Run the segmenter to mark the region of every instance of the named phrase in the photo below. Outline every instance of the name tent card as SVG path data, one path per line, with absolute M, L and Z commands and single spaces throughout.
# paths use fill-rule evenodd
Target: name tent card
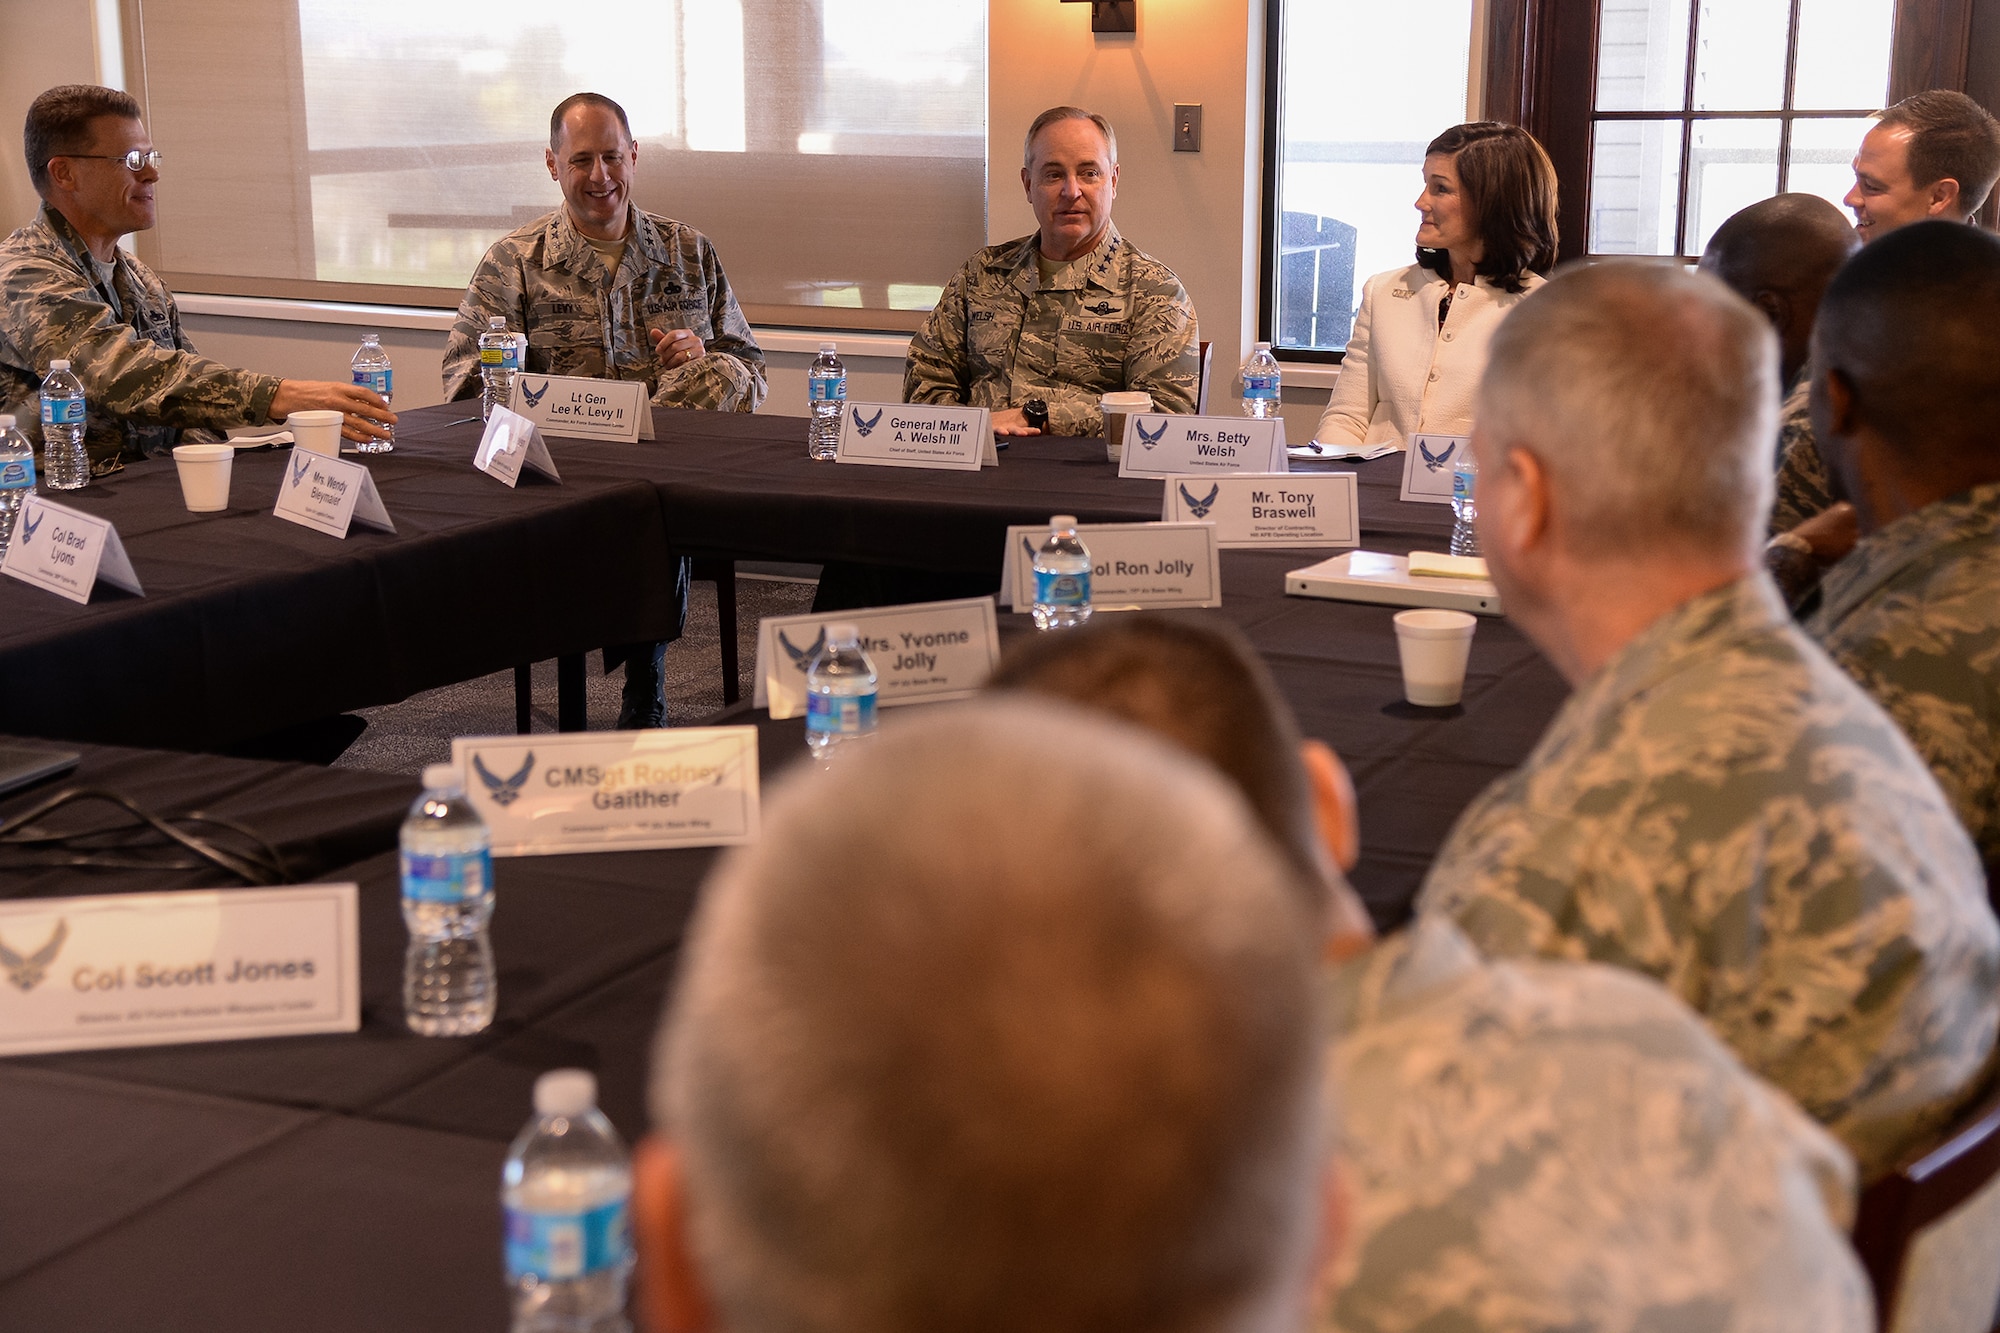
M 1469 436 L 1412 435 L 1407 448 L 1400 500 L 1449 504 L 1452 499 L 1454 465 L 1471 446 Z
M 989 410 L 972 407 L 848 402 L 843 417 L 835 461 L 871 465 L 975 471 L 984 466 L 999 465 Z
M 289 458 L 273 512 L 277 517 L 344 539 L 354 522 L 391 533 L 395 531 L 368 468 L 361 464 L 295 449 Z
M 359 960 L 356 885 L 348 883 L 270 889 L 126 894 L 0 901 L 0 1055 L 350 1031 L 359 1028 Z
M 1289 471 L 1283 418 L 1252 419 L 1243 417 L 1133 414 L 1127 417 L 1119 473 L 1122 477 L 1153 477 L 1215 473 L 1283 473 Z
M 532 421 L 544 436 L 628 442 L 655 439 L 647 385 L 642 381 L 535 375 L 523 371 L 514 378 L 511 409 Z
M 1218 548 L 1226 550 L 1259 547 L 1351 547 L 1359 544 L 1357 474 L 1349 472 L 1227 476 L 1169 477 L 1164 485 L 1163 522 L 1206 522 L 1216 526 Z
M 759 630 L 754 703 L 776 719 L 799 717 L 805 713 L 807 666 L 824 643 L 825 626 L 835 621 L 854 623 L 860 631 L 861 644 L 878 672 L 878 705 L 885 706 L 963 698 L 975 694 L 998 665 L 1000 655 L 994 599 L 980 598 L 763 619 Z
M 495 477 L 511 488 L 516 486 L 523 467 L 558 484 L 561 480 L 545 441 L 532 421 L 496 403 L 474 458 L 475 468 Z
M 1221 605 L 1217 527 L 1209 522 L 1078 524 L 1077 531 L 1092 559 L 1092 602 L 1095 611 L 1152 608 L 1208 607 Z M 1033 605 L 1033 557 L 1050 533 L 1046 525 L 1009 526 L 1003 566 L 1002 598 L 1023 612 Z
M 467 793 L 491 829 L 493 855 L 508 856 L 736 845 L 755 839 L 759 821 L 759 770 L 755 727 L 678 728 L 616 733 L 569 733 L 456 739 L 452 759 L 463 771 Z
M 131 594 L 143 596 L 143 590 L 115 528 L 110 522 L 35 495 L 28 495 L 17 517 L 15 531 L 0 568 L 6 575 L 46 589 L 79 604 L 87 603 L 98 578 Z

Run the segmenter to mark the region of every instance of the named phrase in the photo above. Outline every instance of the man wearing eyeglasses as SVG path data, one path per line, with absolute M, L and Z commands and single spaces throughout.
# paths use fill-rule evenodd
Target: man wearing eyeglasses
M 86 445 L 96 471 L 171 448 L 185 429 L 213 431 L 280 420 L 293 411 L 321 408 L 345 413 L 344 434 L 354 440 L 387 435 L 376 423 L 396 420 L 384 399 L 357 385 L 288 379 L 235 369 L 200 355 L 184 333 L 172 294 L 148 267 L 117 247 L 122 236 L 154 227 L 162 156 L 150 140 L 135 100 L 120 91 L 86 84 L 51 88 L 31 104 L 23 134 L 29 173 L 44 203 L 34 222 L 0 242 L 0 413 L 12 413 L 39 444 L 38 390 L 52 359 L 67 358 L 83 384 L 88 405 Z

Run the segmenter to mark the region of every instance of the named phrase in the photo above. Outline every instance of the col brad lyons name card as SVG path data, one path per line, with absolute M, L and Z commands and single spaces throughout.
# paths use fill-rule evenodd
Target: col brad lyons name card
M 453 761 L 464 773 L 467 793 L 491 829 L 493 854 L 506 856 L 733 845 L 753 840 L 759 825 L 759 781 L 756 730 L 750 726 L 663 729 L 620 733 L 580 733 L 461 738 L 453 742 Z
M 1095 610 L 1220 606 L 1221 600 L 1217 528 L 1208 522 L 1154 523 L 1079 524 L 1076 530 L 1092 559 L 1092 603 Z M 1033 558 L 1038 545 L 1050 535 L 1047 525 L 1010 526 L 1003 561 L 1002 594 L 1019 612 L 1033 605 Z
M 0 901 L 0 1055 L 349 1031 L 359 1028 L 357 887 L 348 883 L 269 889 L 124 894 Z
M 884 706 L 962 698 L 973 695 L 997 667 L 1000 655 L 994 599 L 978 598 L 763 619 L 759 628 L 754 706 L 766 707 L 774 720 L 803 716 L 806 696 L 805 675 L 812 658 L 824 644 L 826 625 L 836 622 L 853 622 L 878 673 L 878 703 Z
M 836 462 L 884 466 L 975 471 L 984 466 L 999 465 L 989 410 L 975 407 L 849 402 L 843 415 Z
M 629 442 L 655 439 L 645 382 L 532 374 L 522 371 L 515 376 L 510 406 L 515 412 L 530 419 L 545 436 Z
M 1354 546 L 1359 540 L 1357 475 L 1351 472 L 1169 477 L 1164 487 L 1163 522 L 1197 521 L 1215 524 L 1220 549 L 1263 547 L 1312 548 Z
M 297 449 L 289 456 L 273 515 L 344 540 L 354 522 L 391 533 L 395 530 L 367 466 Z
M 98 578 L 136 596 L 144 593 L 113 523 L 30 493 L 19 512 L 14 533 L 0 567 L 6 575 L 46 589 L 79 604 L 87 603 Z
M 1218 416 L 1154 415 L 1136 413 L 1128 415 L 1118 475 L 1125 477 L 1151 477 L 1213 473 L 1281 473 L 1289 471 L 1283 418 L 1256 419 Z
M 1406 501 L 1450 504 L 1453 494 L 1453 468 L 1461 456 L 1470 449 L 1470 436 L 1426 435 L 1411 435 L 1405 457 L 1403 482 L 1399 499 Z

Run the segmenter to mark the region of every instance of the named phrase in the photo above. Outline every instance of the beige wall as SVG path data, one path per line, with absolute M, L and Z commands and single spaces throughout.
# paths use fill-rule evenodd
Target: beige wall
M 42 91 L 58 84 L 99 80 L 92 5 L 86 0 L 0 0 L 0 235 L 31 220 L 39 203 L 20 150 L 20 134 L 28 106 Z

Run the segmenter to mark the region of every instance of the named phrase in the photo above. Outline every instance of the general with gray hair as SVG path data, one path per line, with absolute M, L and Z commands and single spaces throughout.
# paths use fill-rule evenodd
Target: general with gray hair
M 1316 940 L 1291 872 L 1229 785 L 1199 764 L 1135 730 L 1054 705 L 986 704 L 899 724 L 834 775 L 798 773 L 769 801 L 760 841 L 728 858 L 710 881 L 656 1058 L 652 1104 L 680 1183 L 685 1260 L 647 1245 L 645 1261 L 702 1286 L 718 1327 L 827 1333 L 915 1333 L 919 1330 L 1275 1329 L 1294 1326 L 1305 1306 L 1322 1201 L 1313 969 Z
M 1701 1013 L 1750 1068 L 1779 1085 L 1846 1144 L 1869 1180 L 1943 1131 L 1989 1062 L 2000 1017 L 2000 938 L 1973 847 L 1932 775 L 1885 713 L 1798 630 L 1759 563 L 1757 534 L 1769 496 L 1768 445 L 1775 405 L 1775 338 L 1752 307 L 1708 276 L 1626 261 L 1563 273 L 1506 321 L 1494 341 L 1473 442 L 1481 471 L 1480 542 L 1510 615 L 1576 688 L 1522 767 L 1497 781 L 1460 817 L 1420 892 L 1420 912 L 1449 914 L 1490 955 L 1592 958 L 1655 976 Z

